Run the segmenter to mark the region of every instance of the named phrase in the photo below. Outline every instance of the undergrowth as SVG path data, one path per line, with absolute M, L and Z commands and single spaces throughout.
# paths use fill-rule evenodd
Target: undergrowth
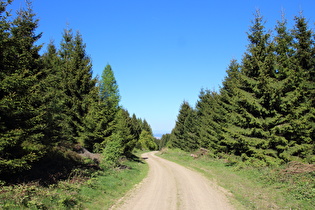
M 175 150 L 166 149 L 161 152 L 160 156 L 169 160 L 173 161 L 201 172 L 210 179 L 234 195 L 230 198 L 234 204 L 238 203 L 237 208 L 242 209 L 314 209 L 315 203 L 315 165 L 305 164 L 296 162 L 292 162 L 281 166 L 273 167 L 255 167 L 240 165 L 236 163 L 231 164 L 227 159 L 216 159 L 207 154 L 195 156 L 199 151 L 192 154 L 175 149 Z
M 57 183 L 44 185 L 40 181 L 35 181 L 23 183 L 18 183 L 7 185 L 0 186 L 0 209 L 108 209 L 112 205 L 129 190 L 136 184 L 140 182 L 146 175 L 148 171 L 148 166 L 137 157 L 135 156 L 130 159 L 125 159 L 121 161 L 119 167 L 102 169 L 97 170 L 89 168 L 76 168 L 72 170 L 67 179 L 63 180 L 58 180 Z

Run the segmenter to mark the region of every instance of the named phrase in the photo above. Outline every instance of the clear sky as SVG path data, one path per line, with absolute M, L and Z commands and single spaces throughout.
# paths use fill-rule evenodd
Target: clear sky
M 40 21 L 38 31 L 43 33 L 41 43 L 47 44 L 51 40 L 55 40 L 55 44 L 59 46 L 63 31 L 68 26 L 75 31 L 80 31 L 87 46 L 86 50 L 93 63 L 93 72 L 94 76 L 100 75 L 107 63 L 111 65 L 118 83 L 121 96 L 121 105 L 132 114 L 134 113 L 139 117 L 147 120 L 156 135 L 170 132 L 174 126 L 181 103 L 185 100 L 195 107 L 201 88 L 218 90 L 226 74 L 226 70 L 231 59 L 241 59 L 248 43 L 246 34 L 253 19 L 255 11 L 259 9 L 267 22 L 266 27 L 272 30 L 281 16 L 281 11 L 285 11 L 289 24 L 293 25 L 293 18 L 301 11 L 309 20 L 311 28 L 315 20 L 315 0 L 208 0 L 62 0 L 33 0 L 33 9 Z M 14 11 L 19 8 L 24 6 L 24 0 L 15 0 L 10 8 Z

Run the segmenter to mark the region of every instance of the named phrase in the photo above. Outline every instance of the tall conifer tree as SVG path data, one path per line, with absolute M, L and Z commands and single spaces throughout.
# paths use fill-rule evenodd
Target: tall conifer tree
M 108 63 L 104 69 L 102 74 L 101 79 L 99 86 L 100 90 L 100 96 L 101 100 L 106 102 L 108 107 L 114 110 L 111 110 L 114 112 L 118 110 L 119 108 L 120 97 L 118 85 L 114 75 L 114 73 L 110 65 Z
M 240 115 L 241 111 L 241 107 L 238 106 L 237 102 L 239 98 L 237 89 L 240 87 L 240 64 L 238 64 L 236 60 L 232 60 L 227 70 L 227 75 L 224 80 L 222 88 L 220 90 L 222 108 L 226 111 L 226 115 L 221 117 L 225 117 L 225 121 L 224 125 L 222 129 L 222 140 L 221 138 L 222 151 L 226 153 L 230 153 L 234 154 L 238 152 L 240 143 L 237 140 L 237 136 L 238 136 L 236 127 L 242 123 Z
M 191 113 L 192 109 L 188 103 L 189 102 L 184 101 L 181 106 L 179 112 L 175 126 L 173 130 L 172 131 L 172 136 L 171 141 L 172 147 L 183 149 L 183 150 L 186 149 L 186 137 L 185 124 L 186 120 L 190 113 Z
M 298 158 L 313 160 L 314 162 L 314 136 L 313 136 L 315 127 L 314 124 L 314 97 L 314 76 L 315 61 L 314 40 L 313 41 L 314 33 L 308 28 L 308 24 L 304 16 L 295 17 L 295 26 L 292 32 L 294 40 L 295 41 L 293 46 L 295 51 L 293 58 L 296 65 L 297 72 L 296 85 L 298 90 L 296 98 L 298 98 L 296 106 L 291 106 L 290 109 L 291 123 L 293 131 L 291 136 L 290 145 L 287 156 Z
M 64 131 L 63 131 L 66 135 L 68 140 L 73 143 L 81 141 L 82 144 L 84 133 L 84 119 L 87 114 L 91 96 L 96 82 L 92 77 L 92 65 L 90 59 L 86 54 L 85 49 L 85 45 L 79 32 L 78 31 L 74 38 L 71 30 L 65 30 L 59 53 L 62 63 L 62 76 L 63 80 L 61 84 L 62 86 L 65 97 L 64 99 L 66 107 L 65 112 L 65 116 L 64 123 L 65 121 Z
M 111 135 L 112 135 L 115 125 L 114 126 L 116 116 L 118 112 L 121 108 L 119 104 L 120 102 L 120 95 L 118 85 L 112 69 L 110 65 L 108 63 L 104 69 L 102 73 L 101 79 L 99 83 L 99 89 L 100 103 L 102 107 L 104 117 L 106 118 L 106 129 L 104 126 L 105 138 Z
M 294 53 L 293 44 L 293 38 L 287 29 L 287 22 L 283 15 L 281 22 L 279 20 L 275 30 L 277 34 L 274 39 L 275 47 L 274 49 L 276 57 L 275 59 L 276 63 L 276 69 L 275 71 L 279 88 L 277 89 L 278 93 L 277 98 L 275 98 L 276 102 L 274 105 L 274 109 L 278 112 L 279 116 L 277 121 L 277 125 L 271 129 L 274 139 L 270 142 L 271 147 L 276 148 L 279 157 L 287 162 L 290 159 L 288 155 L 287 151 L 290 146 L 291 137 L 295 134 L 292 134 L 291 116 L 290 111 L 292 107 L 296 107 L 299 102 L 299 88 L 298 88 L 300 81 L 299 71 L 293 57 Z
M 201 147 L 209 149 L 214 153 L 219 151 L 224 148 L 220 148 L 222 127 L 225 120 L 224 117 L 224 107 L 220 103 L 220 96 L 218 93 L 207 90 L 206 91 L 202 90 L 199 96 L 199 100 L 197 103 L 198 129 L 200 145 Z
M 240 155 L 246 160 L 253 158 L 272 163 L 277 157 L 276 151 L 269 149 L 271 136 L 270 131 L 277 119 L 277 114 L 273 108 L 273 104 L 276 92 L 276 82 L 273 47 L 269 40 L 270 34 L 266 33 L 263 24 L 263 19 L 258 12 L 251 27 L 248 36 L 250 43 L 243 59 L 239 76 L 239 86 L 235 89 L 238 97 L 236 104 L 237 104 L 237 117 L 233 124 L 230 135 L 237 140 L 236 148 L 234 150 L 235 154 Z
M 64 117 L 64 97 L 62 89 L 60 85 L 62 82 L 61 61 L 55 46 L 52 41 L 47 48 L 47 52 L 43 54 L 41 58 L 43 67 L 42 75 L 42 80 L 40 84 L 40 87 L 43 93 L 42 99 L 44 104 L 43 110 L 45 113 L 45 119 L 47 123 L 47 126 L 45 130 L 45 134 L 50 140 L 54 144 L 58 143 L 62 140 L 65 140 L 62 132 L 64 123 L 63 121 Z
M 3 26 L 1 34 L 2 42 L 5 49 L 1 52 L 3 56 L 1 62 L 1 89 L 0 116 L 1 120 L 0 129 L 0 146 L 0 163 L 1 167 L 0 172 L 8 172 L 12 173 L 22 170 L 31 168 L 33 162 L 39 160 L 45 152 L 49 140 L 44 136 L 43 129 L 46 125 L 43 117 L 42 108 L 42 94 L 38 87 L 41 77 L 41 68 L 39 51 L 42 48 L 34 43 L 39 40 L 42 34 L 35 34 L 38 22 L 31 8 L 31 5 L 28 1 L 27 9 L 21 9 L 11 25 L 6 22 L 3 15 L 1 25 Z M 1 2 L 2 11 L 5 11 L 3 2 Z
M 131 119 L 132 125 L 132 133 L 137 140 L 139 140 L 140 135 L 142 131 L 141 125 L 142 120 L 137 118 L 135 114 L 133 114 Z
M 117 114 L 115 120 L 115 128 L 113 133 L 112 136 L 118 136 L 120 137 L 123 154 L 126 156 L 130 156 L 132 151 L 136 145 L 137 141 L 133 135 L 132 134 L 132 122 L 128 111 L 124 109 L 120 109 Z M 114 140 L 116 139 L 111 139 Z
M 192 108 L 186 119 L 184 124 L 185 132 L 184 136 L 185 140 L 183 147 L 184 150 L 187 151 L 193 151 L 199 148 L 200 148 L 200 142 L 198 134 L 197 114 L 197 111 L 193 109 Z
M 92 150 L 93 148 L 97 151 L 102 149 L 103 145 L 105 145 L 108 137 L 109 137 L 113 134 L 115 127 L 115 119 L 118 112 L 120 108 L 119 104 L 120 98 L 118 86 L 112 69 L 110 65 L 108 65 L 104 68 L 101 79 L 98 83 L 97 87 L 94 88 L 94 93 L 92 93 L 90 98 L 91 100 L 87 116 L 85 122 L 86 128 L 84 134 L 84 138 L 85 146 Z
M 141 124 L 141 126 L 142 130 L 146 130 L 151 136 L 153 136 L 153 132 L 151 127 L 147 121 L 145 120 L 147 119 L 144 119 Z

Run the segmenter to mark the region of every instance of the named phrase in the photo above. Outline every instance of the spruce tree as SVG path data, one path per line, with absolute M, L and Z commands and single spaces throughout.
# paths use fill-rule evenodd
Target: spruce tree
M 62 71 L 62 77 L 63 79 L 61 84 L 65 98 L 63 99 L 65 102 L 65 114 L 63 130 L 69 142 L 72 143 L 80 142 L 84 145 L 84 120 L 87 114 L 91 96 L 93 96 L 92 92 L 95 86 L 96 81 L 92 77 L 92 66 L 90 58 L 86 55 L 85 48 L 86 47 L 79 32 L 78 31 L 74 37 L 71 30 L 65 30 L 59 53 L 61 59 Z
M 10 24 L 8 18 L 9 15 L 10 17 L 10 13 L 6 11 L 6 7 L 10 4 L 11 1 L 0 1 L 0 59 L 1 57 L 0 64 L 1 70 L 0 75 L 0 79 L 3 80 L 5 76 L 5 66 L 8 61 L 8 59 L 7 54 L 10 48 L 9 44 L 10 30 L 11 25 Z
M 42 35 L 34 33 L 38 24 L 38 20 L 32 10 L 29 2 L 26 9 L 21 9 L 16 17 L 11 24 L 5 21 L 5 16 L 1 17 L 1 25 L 5 28 L 1 28 L 2 48 L 1 70 L 0 103 L 0 116 L 1 120 L 0 129 L 1 129 L 0 136 L 1 145 L 0 150 L 0 173 L 5 172 L 15 173 L 15 172 L 31 168 L 33 162 L 38 161 L 43 155 L 47 149 L 46 145 L 49 144 L 49 139 L 45 138 L 43 131 L 46 126 L 43 116 L 42 107 L 42 93 L 38 87 L 42 75 L 39 51 L 42 48 L 34 43 L 39 40 Z M 1 1 L 1 6 L 2 14 L 5 10 L 5 4 Z
M 308 24 L 304 16 L 295 17 L 295 26 L 292 32 L 294 43 L 293 45 L 295 52 L 293 56 L 296 67 L 297 76 L 296 78 L 295 85 L 297 89 L 296 94 L 297 101 L 296 105 L 290 107 L 290 114 L 292 130 L 290 138 L 290 146 L 287 151 L 286 157 L 291 159 L 308 159 L 308 161 L 314 161 L 314 120 L 314 67 L 315 57 L 313 33 L 308 27 Z
M 199 96 L 199 100 L 197 103 L 198 129 L 199 136 L 200 140 L 200 147 L 206 148 L 210 150 L 214 153 L 217 153 L 224 150 L 221 146 L 221 136 L 223 127 L 225 120 L 225 111 L 221 101 L 220 100 L 220 95 L 213 91 L 206 90 L 202 90 Z
M 227 70 L 227 75 L 224 80 L 222 88 L 220 90 L 220 95 L 221 95 L 220 99 L 222 107 L 225 111 L 225 116 L 221 116 L 224 120 L 224 124 L 222 128 L 221 139 L 222 152 L 234 154 L 238 152 L 239 148 L 239 143 L 235 137 L 237 136 L 237 127 L 242 121 L 240 117 L 240 111 L 241 107 L 239 107 L 237 103 L 239 99 L 238 95 L 238 91 L 237 91 L 240 86 L 240 64 L 238 64 L 236 60 L 232 60 Z
M 234 154 L 241 155 L 244 160 L 249 160 L 256 159 L 273 164 L 277 159 L 277 152 L 270 148 L 270 143 L 271 135 L 270 130 L 274 125 L 277 120 L 277 114 L 273 107 L 276 99 L 277 89 L 277 82 L 275 74 L 275 69 L 273 47 L 272 43 L 270 41 L 270 34 L 265 32 L 265 29 L 263 23 L 263 19 L 258 12 L 248 34 L 250 44 L 248 46 L 247 52 L 243 58 L 239 76 L 239 86 L 234 89 L 238 98 L 236 102 L 237 106 L 235 110 L 236 114 L 235 120 L 230 127 L 230 131 L 229 136 L 235 138 L 237 142 L 235 142 Z
M 10 40 L 10 35 L 11 25 L 8 19 L 8 16 L 10 16 L 10 13 L 6 11 L 6 7 L 10 4 L 10 1 L 0 1 L 0 70 L 1 68 L 0 75 L 0 93 L 1 107 L 5 109 L 5 105 L 3 100 L 7 92 L 5 89 L 4 80 L 9 73 L 10 73 L 8 68 L 10 63 L 12 53 L 10 53 L 12 45 L 12 43 Z M 0 126 L 4 128 L 3 126 L 5 126 L 3 121 L 1 119 L 0 124 L 1 122 Z
M 131 118 L 132 129 L 132 133 L 135 138 L 135 139 L 139 140 L 141 132 L 142 132 L 142 127 L 141 129 L 142 124 L 142 120 L 137 118 L 137 117 L 134 113 Z
M 184 101 L 181 105 L 180 109 L 174 129 L 172 131 L 171 145 L 175 148 L 179 148 L 184 150 L 186 147 L 186 141 L 185 137 L 186 133 L 185 128 L 185 122 L 189 114 L 191 113 L 192 109 L 188 103 L 189 102 Z
M 88 105 L 87 112 L 83 120 L 83 124 L 82 131 L 80 137 L 82 146 L 83 146 L 90 151 L 99 152 L 103 149 L 102 144 L 106 137 L 109 137 L 108 130 L 109 124 L 108 115 L 108 110 L 104 104 L 100 99 L 99 94 L 99 87 L 95 86 L 91 91 L 89 96 L 87 97 L 88 101 Z
M 293 57 L 294 53 L 293 44 L 293 37 L 289 32 L 287 28 L 287 22 L 284 16 L 280 22 L 279 20 L 275 30 L 277 34 L 274 39 L 275 47 L 274 49 L 276 57 L 275 60 L 276 64 L 276 68 L 275 72 L 279 88 L 275 90 L 279 93 L 278 94 L 274 106 L 274 108 L 277 112 L 279 116 L 276 124 L 271 130 L 273 138 L 270 143 L 270 147 L 275 148 L 277 151 L 279 157 L 285 161 L 291 160 L 290 159 L 287 152 L 290 145 L 291 138 L 293 134 L 292 131 L 291 116 L 290 111 L 292 107 L 296 107 L 299 103 L 299 88 L 297 88 L 300 81 L 299 71 Z
M 132 124 L 131 119 L 127 110 L 123 109 L 120 109 L 117 114 L 115 120 L 115 128 L 113 133 L 112 136 L 114 135 L 118 135 L 120 137 L 121 141 L 122 150 L 123 155 L 128 156 L 130 156 L 132 151 L 136 145 L 137 141 L 133 135 L 132 134 Z M 106 147 L 107 145 L 110 142 L 106 142 Z
M 196 110 L 192 109 L 191 110 L 186 119 L 184 124 L 185 128 L 185 143 L 183 149 L 183 150 L 188 151 L 193 151 L 201 147 L 200 146 L 200 145 L 198 133 L 197 114 Z
M 146 130 L 153 138 L 153 132 L 151 127 L 148 122 L 144 119 L 141 124 L 141 129 L 144 130 Z
M 44 104 L 43 109 L 45 113 L 44 117 L 47 124 L 45 131 L 44 129 L 45 134 L 50 140 L 51 143 L 57 144 L 64 139 L 62 131 L 64 115 L 64 97 L 62 89 L 60 85 L 62 81 L 61 62 L 55 45 L 51 42 L 47 48 L 47 52 L 42 55 L 41 59 L 43 67 L 42 74 L 42 80 L 40 84 L 40 88 L 43 93 L 43 97 L 42 99 Z

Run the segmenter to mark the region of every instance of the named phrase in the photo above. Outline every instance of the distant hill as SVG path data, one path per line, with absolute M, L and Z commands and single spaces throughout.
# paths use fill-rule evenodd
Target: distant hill
M 154 132 L 154 137 L 158 139 L 161 139 L 162 135 L 163 135 L 165 134 L 155 133 Z

